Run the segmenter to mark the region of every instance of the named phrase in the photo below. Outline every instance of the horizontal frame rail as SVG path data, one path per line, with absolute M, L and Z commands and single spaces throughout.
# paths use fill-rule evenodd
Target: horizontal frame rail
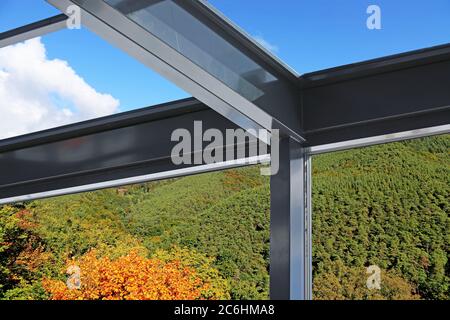
M 68 17 L 64 14 L 61 14 L 42 20 L 8 31 L 0 33 L 0 48 L 1 48 L 21 42 L 50 33 L 58 31 L 63 29 L 67 27 L 67 23 Z
M 450 44 L 419 50 L 308 74 L 301 77 L 302 85 L 304 130 L 307 146 L 312 147 L 358 139 L 374 137 L 421 129 L 446 125 L 450 123 Z
M 250 164 L 270 164 L 270 155 L 267 154 L 250 158 L 246 158 L 210 164 L 189 167 L 182 169 L 178 169 L 139 176 L 121 179 L 90 184 L 74 187 L 31 194 L 26 195 L 0 199 L 0 205 L 41 199 L 60 196 L 80 193 L 94 191 L 107 188 L 111 188 L 143 183 L 160 180 L 176 178 L 185 176 L 205 173 L 222 170 L 226 170 L 246 166 Z
M 211 142 L 203 140 L 203 133 L 210 129 L 217 129 L 225 138 L 227 129 L 239 129 L 236 125 L 194 99 L 184 99 L 176 102 L 111 116 L 14 138 L 0 141 L 0 199 L 14 199 L 25 195 L 40 194 L 57 190 L 82 190 L 85 185 L 105 187 L 112 181 L 127 179 L 131 177 L 142 177 L 137 180 L 154 179 L 162 174 L 175 171 L 177 175 L 205 170 L 220 169 L 221 165 L 196 169 L 192 168 L 208 164 L 201 156 Z M 224 141 L 223 148 L 230 148 L 234 150 L 232 158 L 224 157 L 226 161 L 237 161 L 236 165 L 240 165 L 246 158 L 264 154 L 270 151 L 268 145 L 257 154 L 250 153 L 264 144 L 260 142 L 247 140 L 243 141 Z M 191 150 L 183 151 L 192 160 L 179 165 L 174 164 L 171 157 L 173 148 L 180 141 L 172 141 L 172 133 L 178 129 L 186 129 L 191 139 Z M 201 120 L 201 133 L 194 124 Z M 225 167 L 230 166 L 229 162 L 224 164 Z

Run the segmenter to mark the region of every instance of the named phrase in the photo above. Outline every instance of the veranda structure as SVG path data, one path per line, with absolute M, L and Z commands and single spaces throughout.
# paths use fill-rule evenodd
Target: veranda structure
M 183 127 L 193 133 L 193 121 L 202 121 L 204 129 L 215 128 L 223 131 L 234 128 L 280 130 L 279 147 L 280 171 L 271 177 L 271 219 L 270 294 L 272 299 L 312 299 L 311 230 L 311 155 L 450 132 L 450 45 L 444 45 L 302 75 L 297 74 L 256 42 L 204 0 L 46 0 L 60 10 L 62 14 L 0 34 L 0 48 L 65 28 L 69 17 L 65 15 L 69 7 L 75 5 L 81 9 L 81 23 L 97 34 L 191 94 L 192 98 L 21 136 L 0 141 L 0 204 L 23 201 L 231 168 L 248 164 L 246 157 L 212 164 L 174 165 L 171 159 L 171 132 Z M 270 163 L 270 152 L 257 157 L 260 163 Z

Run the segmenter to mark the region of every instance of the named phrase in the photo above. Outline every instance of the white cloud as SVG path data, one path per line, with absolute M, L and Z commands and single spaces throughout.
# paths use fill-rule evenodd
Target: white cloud
M 261 36 L 253 36 L 254 39 L 260 44 L 268 50 L 274 53 L 277 53 L 279 50 L 278 46 L 275 45 L 271 43 L 265 39 Z
M 47 58 L 45 46 L 39 37 L 16 45 L 0 49 L 0 139 L 94 118 L 115 113 L 119 107 L 119 101 L 110 95 L 99 93 L 82 79 L 69 65 L 66 61 L 55 59 L 51 60 Z

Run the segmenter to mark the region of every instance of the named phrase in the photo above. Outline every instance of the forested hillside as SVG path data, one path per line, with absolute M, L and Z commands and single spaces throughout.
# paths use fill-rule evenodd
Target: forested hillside
M 11 299 L 267 299 L 268 295 L 270 191 L 268 177 L 261 176 L 257 167 L 245 168 L 108 190 L 0 207 L 0 299 Z M 313 252 L 314 296 L 319 299 L 449 299 L 450 269 L 449 265 L 450 225 L 450 135 L 317 156 L 313 160 Z M 378 265 L 382 271 L 382 290 L 366 289 L 366 267 L 370 265 Z

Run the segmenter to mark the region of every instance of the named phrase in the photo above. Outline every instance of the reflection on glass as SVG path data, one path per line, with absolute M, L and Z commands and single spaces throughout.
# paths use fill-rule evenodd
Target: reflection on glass
M 277 80 L 276 78 L 219 35 L 183 8 L 183 2 L 175 0 L 152 0 L 133 2 L 126 0 L 104 0 L 109 4 L 143 27 L 164 42 L 235 91 L 251 101 L 255 101 L 264 95 L 264 86 Z

